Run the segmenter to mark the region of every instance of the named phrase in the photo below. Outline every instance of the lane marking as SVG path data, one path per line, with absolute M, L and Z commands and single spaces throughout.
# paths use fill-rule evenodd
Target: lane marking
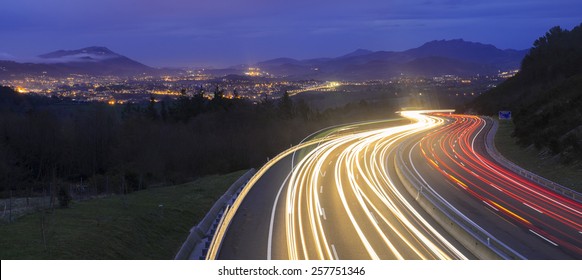
M 490 184 L 490 185 L 501 192 L 504 192 L 502 189 L 493 184 Z
M 378 224 L 378 222 L 373 213 L 374 212 L 370 212 L 370 214 L 375 223 Z
M 509 221 L 497 213 L 492 210 L 493 209 L 487 208 L 486 208 L 489 212 L 495 215 L 506 222 L 509 225 L 516 228 L 516 229 L 520 228 L 517 226 L 513 223 Z
M 331 244 L 331 247 L 333 252 L 334 258 L 335 260 L 339 260 L 339 258 L 335 247 L 334 244 Z
M 280 195 L 285 185 L 293 171 L 293 167 L 292 169 L 287 176 L 281 185 L 273 204 L 269 229 L 267 252 L 267 259 L 270 260 L 272 259 L 272 245 L 273 233 L 274 221 L 276 210 Z M 288 213 L 289 215 L 292 213 Z
M 320 188 L 320 193 L 324 192 L 323 191 L 323 185 L 321 185 Z
M 325 170 L 322 174 L 320 171 L 321 176 L 324 177 L 325 177 L 326 172 Z
M 326 216 L 324 208 L 322 206 L 321 210 L 322 214 L 324 220 L 326 220 Z
M 462 163 L 464 162 L 459 162 L 464 168 L 466 166 Z
M 531 229 L 528 230 L 533 233 L 539 237 L 543 239 L 553 245 L 557 247 L 558 247 L 558 244 L 555 243 L 543 236 L 539 234 Z
M 329 161 L 328 165 L 331 165 L 332 161 Z
M 523 204 L 528 207 L 540 213 L 541 214 L 543 214 L 543 212 L 531 206 L 524 202 Z
M 487 202 L 483 200 L 481 201 L 484 203 L 495 210 L 495 211 L 499 211 L 499 209 L 498 209 L 492 205 Z
M 506 208 L 493 201 L 490 202 L 495 205 L 497 207 L 504 211 L 504 212 L 521 221 L 531 225 L 532 223 L 529 221 L 520 216 Z

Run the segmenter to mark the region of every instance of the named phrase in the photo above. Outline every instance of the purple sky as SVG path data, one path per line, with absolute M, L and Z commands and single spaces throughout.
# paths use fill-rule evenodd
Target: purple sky
M 493 44 L 500 48 L 526 49 L 550 28 L 557 25 L 569 29 L 582 23 L 582 0 L 492 0 L 484 1 L 460 0 L 200 0 L 0 0 L 0 59 L 24 59 L 59 49 L 75 49 L 91 46 L 106 46 L 114 51 L 152 66 L 224 66 L 241 63 L 249 63 L 280 57 L 306 58 L 339 56 L 359 48 L 374 50 L 401 50 L 416 47 L 430 40 L 462 38 L 466 40 Z

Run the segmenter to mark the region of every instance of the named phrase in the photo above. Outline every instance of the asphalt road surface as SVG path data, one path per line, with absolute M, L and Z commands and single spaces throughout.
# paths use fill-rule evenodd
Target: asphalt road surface
M 488 232 L 527 258 L 540 259 L 581 259 L 582 209 L 580 204 L 546 190 L 502 168 L 486 155 L 484 136 L 491 125 L 482 118 L 438 112 L 430 115 L 413 112 L 402 114 L 412 120 L 409 124 L 395 126 L 394 123 L 362 123 L 337 129 L 326 137 L 308 141 L 279 155 L 260 170 L 225 218 L 223 232 L 217 233 L 216 259 L 474 259 L 473 255 L 436 223 L 404 188 L 395 173 L 395 157 L 398 150 L 407 155 L 405 162 L 398 163 L 414 168 L 416 176 L 420 177 L 450 204 Z

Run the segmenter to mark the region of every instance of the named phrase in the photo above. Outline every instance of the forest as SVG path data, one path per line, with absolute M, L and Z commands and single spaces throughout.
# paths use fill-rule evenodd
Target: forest
M 181 96 L 174 100 L 168 98 L 158 99 L 152 96 L 150 101 L 140 104 L 109 105 L 104 103 L 79 103 L 63 98 L 19 94 L 9 87 L 0 86 L 0 197 L 37 196 L 68 192 L 75 196 L 86 196 L 114 193 L 126 193 L 150 187 L 186 182 L 208 174 L 220 174 L 253 167 L 259 167 L 272 157 L 290 146 L 296 144 L 309 134 L 322 128 L 337 124 L 362 120 L 394 117 L 397 109 L 391 98 L 371 103 L 361 101 L 323 111 L 313 110 L 303 99 L 290 97 L 286 94 L 275 100 L 264 100 L 257 105 L 240 98 L 226 99 L 218 87 L 214 88 L 214 99 L 203 98 L 202 90 L 194 92 L 183 91 Z
M 514 135 L 523 147 L 534 146 L 537 150 L 558 156 L 561 162 L 568 164 L 578 164 L 582 158 L 582 24 L 569 31 L 558 27 L 553 27 L 543 36 L 536 40 L 529 52 L 523 60 L 520 71 L 517 75 L 505 81 L 495 88 L 478 97 L 468 105 L 466 109 L 474 109 L 481 114 L 496 115 L 498 110 L 512 110 L 515 127 Z

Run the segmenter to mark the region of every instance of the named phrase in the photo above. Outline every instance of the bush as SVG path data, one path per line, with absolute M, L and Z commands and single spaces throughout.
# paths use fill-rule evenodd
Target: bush
M 69 193 L 66 189 L 67 188 L 61 188 L 58 193 L 58 197 L 59 205 L 61 208 L 69 208 L 70 203 L 72 199 L 71 195 Z

